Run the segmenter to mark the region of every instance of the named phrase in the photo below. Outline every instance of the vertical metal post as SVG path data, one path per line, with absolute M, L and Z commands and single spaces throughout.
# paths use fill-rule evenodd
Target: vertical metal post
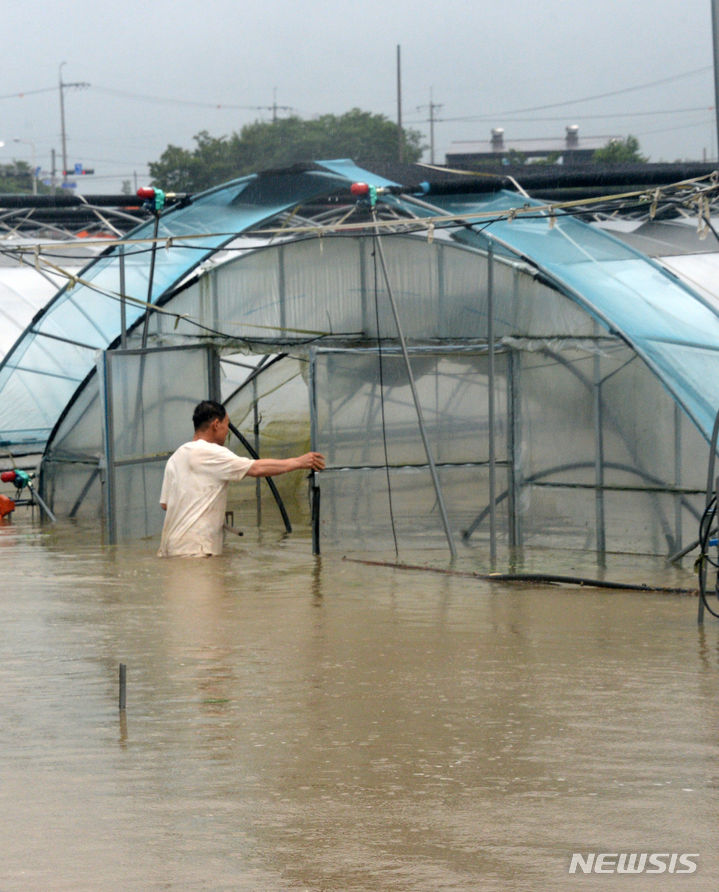
M 310 472 L 310 497 L 311 517 L 312 551 L 313 555 L 320 555 L 320 489 L 317 483 L 317 476 L 315 472 Z M 310 419 L 310 447 L 312 451 L 317 451 L 317 430 L 316 383 L 316 353 L 313 347 L 310 352 L 309 377 Z
M 126 665 L 120 662 L 119 667 L 119 708 L 121 711 L 126 709 Z
M 252 380 L 253 394 L 253 420 L 254 446 L 256 454 L 260 455 L 260 424 L 258 402 L 257 376 Z M 256 518 L 258 528 L 261 524 L 261 478 L 256 478 L 255 488 L 256 490 Z
M 488 372 L 488 393 L 489 457 L 490 543 L 490 563 L 493 570 L 496 563 L 496 471 L 495 438 L 495 350 L 494 342 L 493 273 L 493 246 L 490 239 L 487 256 L 487 331 L 489 367 Z
M 419 399 L 397 307 L 391 286 L 382 243 L 377 224 L 376 212 L 374 207 L 372 212 L 376 235 L 376 243 L 393 315 L 415 408 L 418 420 L 418 424 L 433 483 L 444 530 L 451 556 L 456 558 L 456 549 L 436 468 L 426 431 L 421 405 Z
M 311 474 L 311 516 L 312 538 L 312 552 L 315 556 L 320 554 L 320 488 L 316 483 L 316 475 L 313 471 Z
M 674 480 L 677 490 L 681 487 L 682 479 L 682 443 L 681 434 L 682 412 L 677 402 L 674 403 Z M 674 496 L 674 521 L 675 549 L 680 548 L 682 539 L 682 504 L 681 493 L 677 491 Z
M 601 385 L 601 362 L 599 354 L 595 352 L 594 359 L 594 415 L 595 437 L 595 484 L 596 490 L 595 499 L 596 548 L 599 555 L 604 556 L 606 549 L 604 491 L 604 473 L 603 468 L 604 460 Z
M 112 379 L 111 372 L 110 351 L 103 351 L 102 356 L 104 417 L 104 445 L 106 478 L 105 483 L 105 503 L 108 541 L 111 545 L 117 543 L 116 505 L 115 499 L 114 434 L 112 396 Z
M 370 337 L 372 322 L 369 310 L 367 283 L 366 256 L 367 257 L 365 245 L 367 240 L 360 238 L 358 242 L 360 286 L 360 296 L 362 327 L 362 331 L 365 337 Z
M 445 337 L 447 332 L 446 307 L 446 286 L 445 263 L 445 249 L 434 242 L 433 249 L 436 253 L 437 261 L 437 297 L 438 315 L 437 330 L 440 337 Z
M 155 215 L 151 253 L 151 257 L 146 304 L 147 303 L 143 327 L 142 338 L 142 344 L 143 350 L 147 345 L 150 313 L 150 309 L 152 301 L 152 292 L 154 280 L 154 273 L 157 250 L 157 239 L 159 228 L 160 212 L 155 209 Z
M 280 331 L 284 332 L 287 326 L 286 309 L 286 283 L 285 262 L 284 249 L 281 245 L 278 249 L 278 278 L 279 300 L 279 308 L 280 316 L 279 321 Z
M 521 540 L 518 504 L 519 504 L 518 483 L 520 463 L 520 429 L 518 385 L 518 354 L 513 350 L 508 353 L 507 364 L 507 403 L 508 455 L 509 460 L 508 475 L 508 531 L 509 545 L 511 549 L 517 548 Z
M 121 349 L 125 350 L 127 347 L 127 327 L 126 306 L 125 283 L 125 262 L 124 245 L 119 245 L 119 276 L 120 298 L 121 334 Z

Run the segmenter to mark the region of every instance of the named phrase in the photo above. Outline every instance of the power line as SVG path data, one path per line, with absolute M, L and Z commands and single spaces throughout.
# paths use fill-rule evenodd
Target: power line
M 19 92 L 8 94 L 0 95 L 0 99 L 5 99 L 24 98 L 25 96 L 38 94 L 48 92 L 55 92 L 58 87 L 48 87 L 32 90 Z
M 140 101 L 159 104 L 214 109 L 258 111 L 271 111 L 276 116 L 277 111 L 293 111 L 293 107 L 278 105 L 275 100 L 271 105 L 244 105 L 231 103 L 199 101 L 171 97 L 167 97 L 136 93 L 129 91 L 108 87 L 93 85 L 93 90 L 103 94 Z M 22 98 L 26 96 L 47 92 L 55 91 L 58 87 L 49 87 L 32 90 L 0 95 L 0 99 Z M 65 86 L 75 86 L 66 83 Z
M 100 93 L 134 100 L 167 105 L 174 105 L 223 110 L 255 110 L 273 111 L 273 120 L 276 119 L 277 110 L 286 111 L 293 111 L 292 107 L 278 105 L 275 100 L 272 105 L 243 105 L 230 103 L 208 102 L 140 94 L 108 87 L 99 86 L 94 88 Z
M 713 70 L 713 66 L 703 66 L 703 67 L 679 74 L 653 81 L 616 90 L 575 99 L 526 108 L 514 109 L 492 115 L 496 118 L 511 114 L 519 114 L 545 110 L 621 95 L 670 83 L 705 72 Z
M 700 106 L 679 109 L 605 113 L 581 113 L 572 115 L 573 120 L 607 119 L 620 118 L 653 117 L 664 115 L 686 114 L 701 112 L 714 113 L 714 106 Z M 536 116 L 516 118 L 501 116 L 501 122 L 526 123 L 533 123 L 539 121 L 566 121 L 566 116 Z M 496 121 L 499 117 L 492 115 L 477 115 L 452 118 L 434 118 L 434 122 L 471 122 Z M 406 122 L 414 124 L 425 123 L 425 119 Z

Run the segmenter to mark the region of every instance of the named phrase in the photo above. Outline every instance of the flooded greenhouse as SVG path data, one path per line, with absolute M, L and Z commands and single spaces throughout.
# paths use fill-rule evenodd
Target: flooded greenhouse
M 47 303 L 5 356 L 0 369 L 0 444 L 14 454 L 41 453 L 38 490 L 56 517 L 99 519 L 109 543 L 154 536 L 162 521 L 157 499 L 165 459 L 185 439 L 192 405 L 209 394 L 226 404 L 233 426 L 232 448 L 273 456 L 307 446 L 327 454 L 327 471 L 304 487 L 267 494 L 242 487 L 233 496 L 237 508 L 292 526 L 283 503 L 290 499 L 298 522 L 312 526 L 314 550 L 440 547 L 455 555 L 477 549 L 502 565 L 513 550 L 548 547 L 672 556 L 694 540 L 705 497 L 708 444 L 719 399 L 719 321 L 714 303 L 656 260 L 599 228 L 518 192 L 485 185 L 470 176 L 406 187 L 343 160 L 250 176 L 176 203 L 111 246 Z M 670 197 L 691 206 L 709 182 L 677 187 Z
M 407 170 L 383 176 L 341 159 L 248 176 L 194 197 L 147 192 L 152 207 L 138 227 L 94 246 L 95 259 L 78 259 L 78 242 L 13 246 L 4 256 L 25 259 L 26 277 L 0 305 L 0 449 L 1 493 L 26 495 L 24 472 L 32 495 L 0 524 L 3 698 L 2 890 L 220 890 L 394 892 L 599 888 L 589 873 L 649 873 L 653 889 L 716 889 L 718 623 L 698 623 L 694 556 L 705 506 L 719 387 L 718 254 L 702 235 L 715 180 L 701 179 L 637 197 L 637 219 L 617 218 L 610 198 L 588 218 L 529 195 L 512 181 Z M 231 485 L 229 506 L 242 533 L 214 560 L 158 560 L 161 480 L 167 457 L 191 436 L 192 407 L 209 396 L 225 404 L 232 424 L 229 446 L 239 454 L 281 458 L 310 448 L 326 454 L 325 471 Z M 48 262 L 66 284 L 28 288 Z M 653 219 L 652 201 L 673 207 L 672 221 Z M 602 888 L 624 888 L 625 876 L 600 876 Z

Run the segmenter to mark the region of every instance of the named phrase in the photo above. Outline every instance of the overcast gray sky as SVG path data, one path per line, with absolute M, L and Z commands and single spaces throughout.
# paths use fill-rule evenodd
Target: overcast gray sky
M 193 149 L 193 135 L 202 130 L 221 137 L 256 119 L 271 120 L 273 104 L 305 117 L 359 108 L 396 119 L 396 46 L 401 45 L 404 124 L 423 131 L 429 144 L 428 103 L 435 102 L 435 158 L 441 162 L 453 141 L 487 138 L 492 126 L 503 126 L 507 137 L 560 136 L 568 124 L 578 124 L 584 136 L 636 135 L 652 161 L 717 158 L 710 0 L 381 0 L 202 0 L 128 0 L 113 4 L 100 0 L 4 0 L 2 8 L 3 56 L 0 90 L 0 162 L 33 159 L 48 171 L 53 147 L 61 167 L 59 77 L 67 84 L 89 83 L 64 90 L 68 167 L 80 163 L 97 171 L 80 183 L 85 192 L 118 192 L 124 179 L 147 181 L 147 162 L 157 160 L 168 144 Z

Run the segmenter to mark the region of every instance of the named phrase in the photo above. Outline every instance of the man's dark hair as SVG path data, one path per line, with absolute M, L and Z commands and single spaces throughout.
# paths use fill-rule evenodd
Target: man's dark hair
M 195 432 L 202 429 L 216 419 L 222 421 L 225 417 L 227 413 L 225 407 L 220 403 L 210 400 L 206 400 L 199 403 L 195 408 L 193 414 L 193 423 Z

